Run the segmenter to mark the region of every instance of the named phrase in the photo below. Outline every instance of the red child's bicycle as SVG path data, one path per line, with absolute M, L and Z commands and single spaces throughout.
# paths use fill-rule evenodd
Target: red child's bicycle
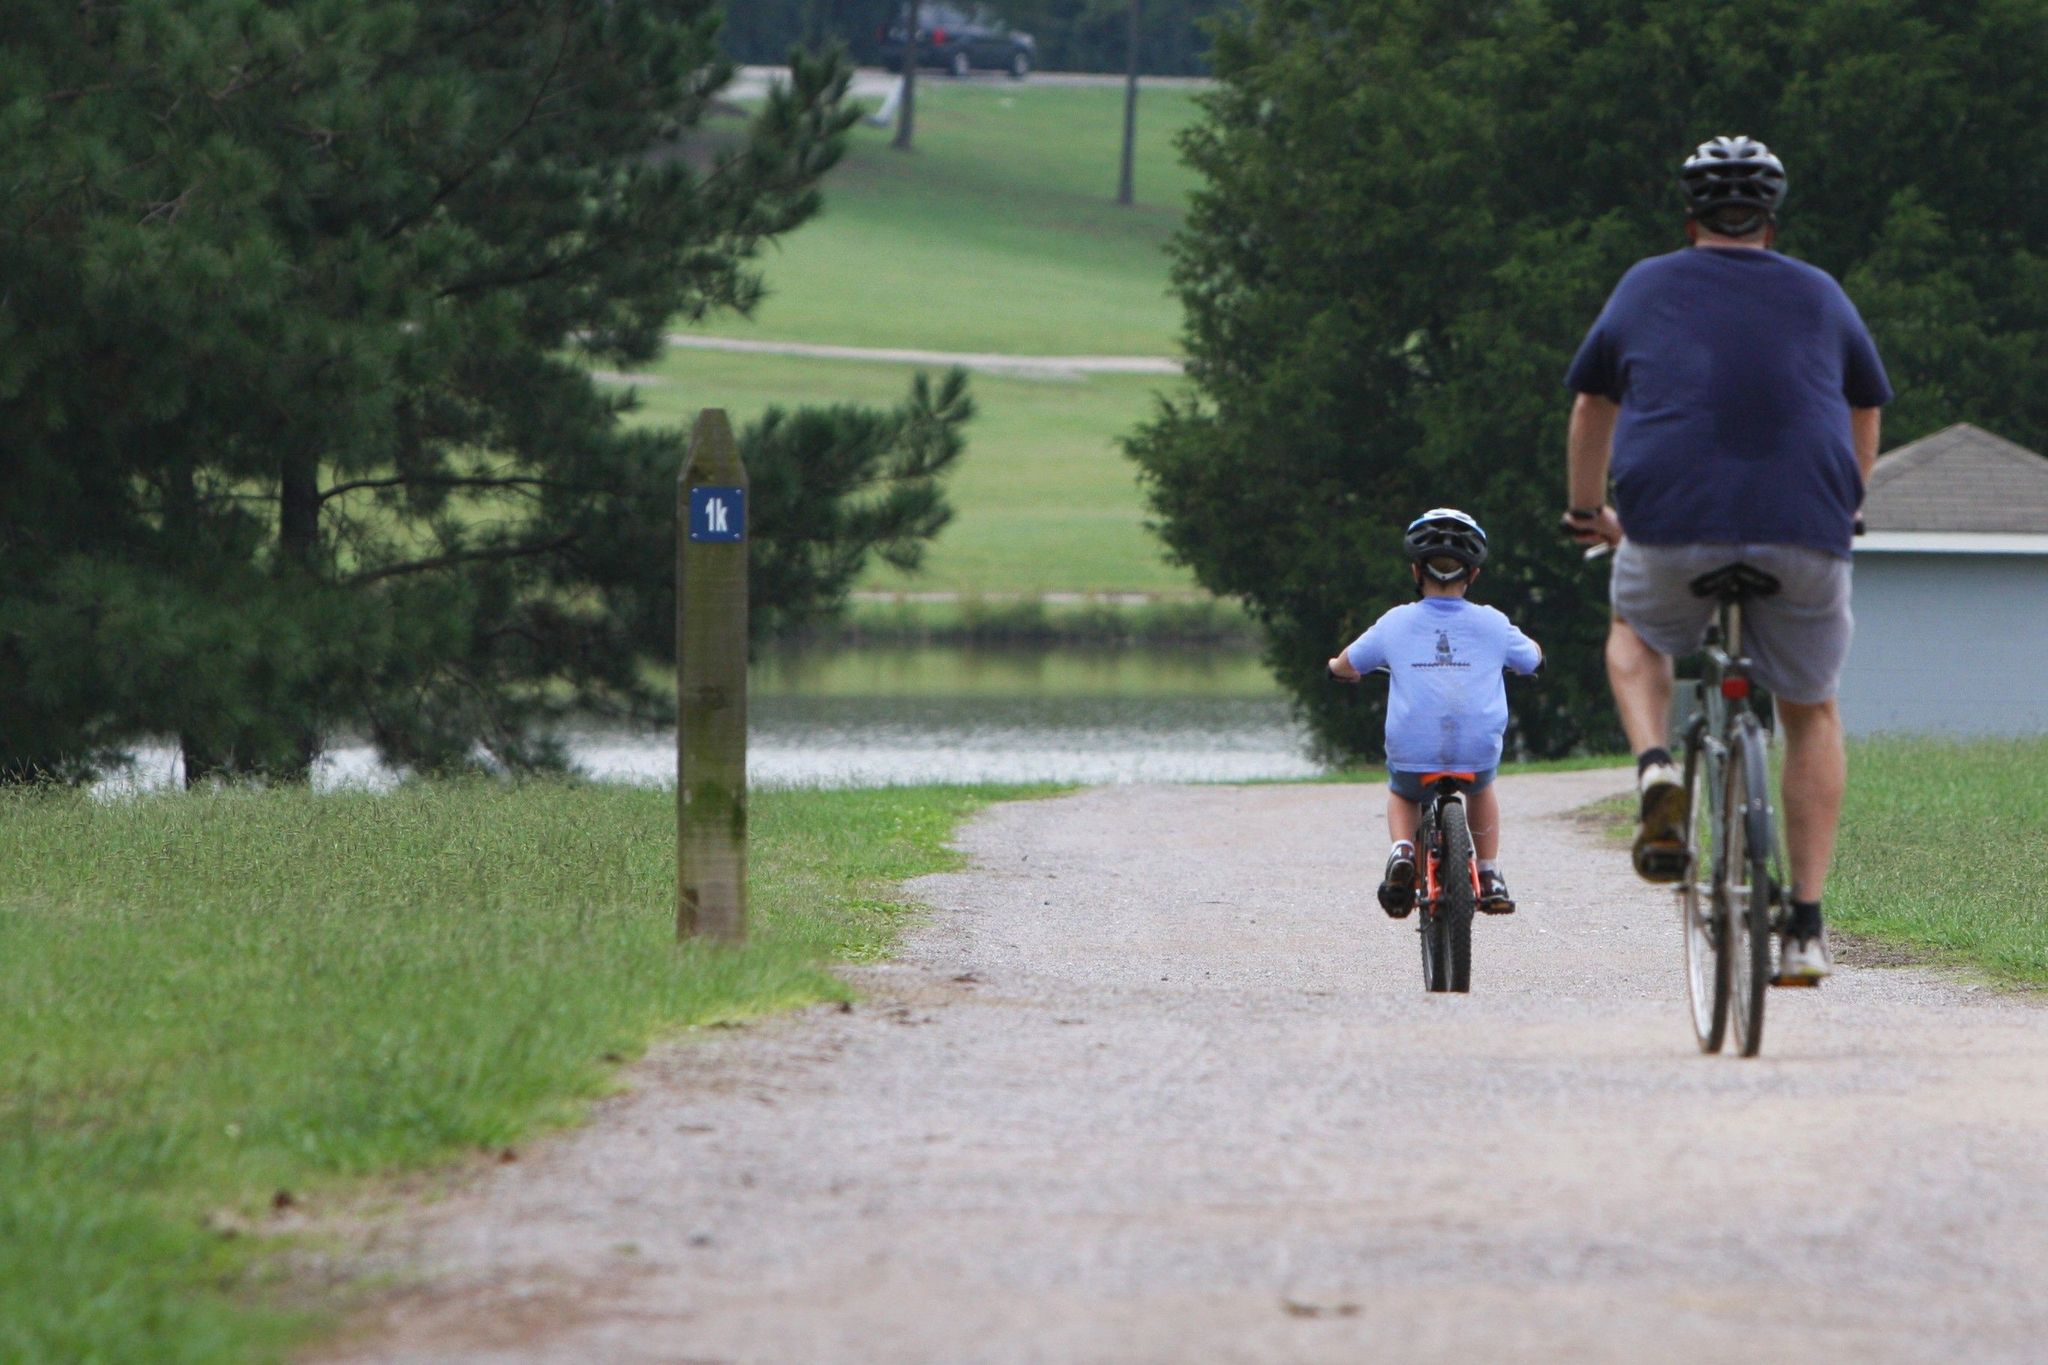
M 1480 903 L 1478 866 L 1463 796 L 1476 780 L 1475 772 L 1440 772 L 1425 774 L 1420 781 L 1426 793 L 1420 808 L 1416 844 L 1420 875 L 1416 905 L 1425 988 L 1432 992 L 1470 992 L 1472 921 Z

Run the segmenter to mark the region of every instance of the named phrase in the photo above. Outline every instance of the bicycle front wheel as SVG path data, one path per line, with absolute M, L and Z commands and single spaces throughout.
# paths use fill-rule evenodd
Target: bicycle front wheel
M 1727 944 L 1735 1040 L 1741 1056 L 1756 1057 L 1762 1041 L 1766 992 L 1771 979 L 1772 825 L 1767 744 L 1756 715 L 1746 712 L 1738 717 L 1725 770 L 1726 780 L 1723 814 L 1725 892 L 1730 934 Z
M 1440 811 L 1444 842 L 1439 905 L 1436 912 L 1444 934 L 1449 991 L 1464 993 L 1470 990 L 1472 924 L 1477 902 L 1476 871 L 1472 841 L 1463 803 L 1447 803 Z
M 1716 835 L 1716 795 L 1706 743 L 1704 717 L 1696 717 L 1686 735 L 1684 769 L 1689 815 L 1686 833 L 1687 871 L 1678 896 L 1687 973 L 1687 988 L 1693 1027 L 1701 1051 L 1710 1054 L 1720 1051 L 1725 1037 L 1730 986 L 1730 955 L 1722 950 L 1728 939 L 1726 901 L 1716 894 L 1715 873 L 1720 842 Z

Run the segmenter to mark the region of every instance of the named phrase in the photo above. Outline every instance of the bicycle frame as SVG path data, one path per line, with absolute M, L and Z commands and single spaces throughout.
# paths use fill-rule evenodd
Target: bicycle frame
M 1775 591 L 1775 581 L 1739 563 L 1694 581 L 1694 592 L 1718 598 L 1717 614 L 1702 645 L 1703 666 L 1695 687 L 1696 705 L 1684 731 L 1685 775 L 1688 790 L 1687 867 L 1678 889 L 1695 1034 L 1704 1052 L 1719 1052 L 1731 1022 L 1741 1055 L 1755 1056 L 1761 1044 L 1765 989 L 1772 983 L 1771 944 L 1782 926 L 1784 882 L 1773 825 L 1768 751 L 1770 730 L 1755 713 L 1756 693 L 1742 646 L 1743 600 L 1752 593 Z M 1702 845 L 1710 851 L 1709 866 L 1700 866 Z
M 1715 623 L 1710 626 L 1702 650 L 1704 667 L 1696 685 L 1696 708 L 1688 722 L 1688 732 L 1697 727 L 1707 767 L 1706 784 L 1715 829 L 1726 827 L 1726 765 L 1731 749 L 1729 738 L 1734 715 L 1753 708 L 1754 687 L 1748 659 L 1741 654 L 1742 602 L 1731 601 L 1722 603 Z M 1750 848 L 1764 851 L 1765 856 L 1775 867 L 1777 855 L 1769 808 L 1745 810 L 1745 830 Z M 1724 871 L 1725 842 L 1715 841 L 1716 865 L 1708 870 L 1717 881 Z M 1771 728 L 1767 711 L 1761 723 L 1767 735 Z M 1691 869 L 1689 875 L 1697 876 L 1700 869 Z

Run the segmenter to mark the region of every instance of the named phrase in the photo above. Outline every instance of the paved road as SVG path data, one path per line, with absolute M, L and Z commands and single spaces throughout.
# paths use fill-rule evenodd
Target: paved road
M 2048 1010 L 1913 969 L 1846 970 L 1820 992 L 1774 995 L 1764 1059 L 1699 1058 L 1682 1019 L 1675 928 L 1665 899 L 1626 877 L 1621 848 L 1568 813 L 1622 784 L 1612 772 L 1507 779 L 1502 791 L 1521 915 L 1480 923 L 1473 996 L 1427 998 L 1411 933 L 1365 908 L 1377 858 L 1377 793 L 1347 787 L 1117 788 L 992 810 L 967 831 L 974 869 L 922 884 L 937 910 L 896 965 L 866 975 L 867 1002 L 661 1050 L 591 1127 L 493 1172 L 386 1239 L 381 1261 L 425 1280 L 385 1305 L 336 1359 L 445 1361 L 1307 1361 L 1529 1359 L 2040 1361 L 2048 1335 Z

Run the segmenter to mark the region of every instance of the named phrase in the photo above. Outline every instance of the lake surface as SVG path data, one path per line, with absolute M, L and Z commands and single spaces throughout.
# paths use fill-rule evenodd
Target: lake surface
M 754 786 L 861 786 L 948 782 L 1039 782 L 1109 783 L 1256 780 L 1310 777 L 1321 770 L 1308 757 L 1305 734 L 1257 658 L 1247 653 L 1137 647 L 1100 650 L 868 646 L 773 651 L 759 662 L 750 675 L 749 777 Z M 586 774 L 601 780 L 670 784 L 676 767 L 674 730 L 630 731 L 611 727 L 570 733 L 571 756 Z M 365 745 L 343 743 L 324 756 L 314 782 L 321 789 L 389 786 L 396 778 Z M 102 783 L 102 791 L 140 790 L 170 785 L 182 779 L 175 749 L 161 745 L 139 748 L 133 771 Z

